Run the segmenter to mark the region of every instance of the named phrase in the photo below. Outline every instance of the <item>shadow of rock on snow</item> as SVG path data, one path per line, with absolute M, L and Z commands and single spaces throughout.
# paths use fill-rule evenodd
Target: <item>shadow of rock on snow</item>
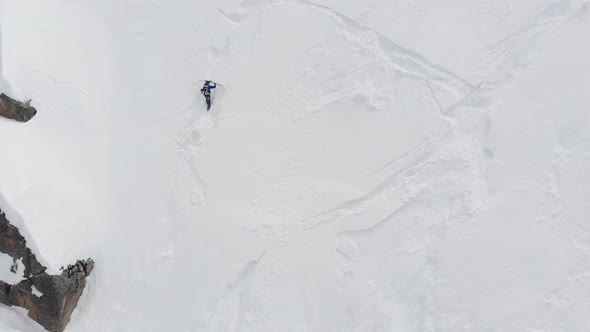
M 18 273 L 22 276 L 22 280 L 14 285 L 0 280 L 0 303 L 10 306 L 18 306 L 28 310 L 28 316 L 44 327 L 47 331 L 63 331 L 68 323 L 71 315 L 76 306 L 86 284 L 86 277 L 93 271 L 94 264 L 91 259 L 78 261 L 73 265 L 68 265 L 60 275 L 50 275 L 45 272 L 46 268 L 37 260 L 34 253 L 27 247 L 26 239 L 20 234 L 19 230 L 9 222 L 4 212 L 0 209 L 0 252 L 8 255 L 14 260 L 9 272 Z M 18 271 L 19 266 L 24 266 L 24 271 Z

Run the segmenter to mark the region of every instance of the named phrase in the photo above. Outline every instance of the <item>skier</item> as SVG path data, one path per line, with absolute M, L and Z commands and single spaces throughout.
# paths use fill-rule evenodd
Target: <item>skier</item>
M 207 107 L 207 111 L 210 109 L 211 105 L 211 89 L 215 89 L 217 85 L 216 83 L 209 80 L 207 80 L 200 91 L 204 96 L 206 100 Z

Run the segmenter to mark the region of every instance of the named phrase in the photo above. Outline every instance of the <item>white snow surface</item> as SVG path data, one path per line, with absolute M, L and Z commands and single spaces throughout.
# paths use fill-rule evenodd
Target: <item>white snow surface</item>
M 97 266 L 66 331 L 590 331 L 590 53 L 590 4 L 588 0 L 417 1 L 413 0 L 187 0 L 83 1 L 0 0 L 0 89 L 20 99 L 32 98 L 39 115 L 25 124 L 0 118 L 0 190 L 3 207 L 21 214 L 23 232 L 52 271 L 79 258 L 93 257 Z M 0 317 L 6 331 L 40 331 L 41 327 L 22 318 L 22 312 L 2 307 Z M 199 79 L 211 79 L 224 83 L 208 113 L 199 92 Z
M 43 296 L 43 293 L 41 292 L 33 285 L 31 288 L 31 293 L 36 296 L 39 297 Z
M 15 284 L 25 279 L 24 276 L 24 266 L 21 259 L 19 259 L 15 262 L 9 255 L 4 253 L 0 253 L 0 280 L 11 284 Z M 14 264 L 17 269 L 11 269 Z

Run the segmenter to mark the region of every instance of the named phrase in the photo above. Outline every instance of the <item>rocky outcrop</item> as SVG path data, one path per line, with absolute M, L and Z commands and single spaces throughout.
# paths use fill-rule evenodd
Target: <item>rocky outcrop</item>
M 76 306 L 86 284 L 86 278 L 92 271 L 95 263 L 90 259 L 78 261 L 73 265 L 69 265 L 63 269 L 61 275 L 50 275 L 45 272 L 46 268 L 39 263 L 33 253 L 26 245 L 26 241 L 17 228 L 10 224 L 4 213 L 0 209 L 0 252 L 10 255 L 14 261 L 21 260 L 24 267 L 23 275 L 24 279 L 15 285 L 0 281 L 0 303 L 10 306 L 17 306 L 27 309 L 29 316 L 49 331 L 63 331 L 68 323 L 71 315 Z M 11 272 L 16 272 L 17 263 L 11 268 Z
M 35 108 L 29 105 L 29 102 L 20 102 L 9 97 L 3 93 L 0 96 L 0 115 L 7 118 L 22 122 L 26 122 L 36 115 L 37 112 Z

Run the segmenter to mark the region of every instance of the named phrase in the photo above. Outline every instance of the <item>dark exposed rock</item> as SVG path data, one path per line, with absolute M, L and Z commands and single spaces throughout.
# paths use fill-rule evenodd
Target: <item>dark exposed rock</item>
M 76 306 L 86 284 L 86 277 L 93 271 L 94 263 L 91 259 L 79 260 L 74 264 L 63 268 L 61 275 L 50 275 L 45 272 L 46 268 L 39 263 L 30 249 L 26 247 L 26 241 L 17 228 L 11 225 L 2 211 L 0 211 L 0 251 L 9 255 L 15 260 L 21 259 L 25 268 L 24 275 L 25 279 L 14 285 L 0 281 L 0 303 L 10 306 L 17 306 L 27 309 L 29 316 L 49 331 L 63 331 L 69 321 L 71 315 Z M 33 293 L 33 285 L 42 295 L 38 296 Z
M 37 111 L 34 107 L 30 106 L 30 101 L 24 102 L 20 102 L 16 100 L 9 97 L 3 93 L 0 96 L 0 115 L 7 118 L 16 120 L 22 122 L 26 122 L 36 115 Z
M 35 256 L 32 252 L 26 245 L 26 241 L 17 228 L 10 224 L 6 218 L 5 214 L 0 210 L 0 251 L 12 257 L 15 261 L 22 258 L 23 265 L 25 266 L 24 277 L 29 278 L 34 275 L 42 274 L 46 269 L 37 260 Z

